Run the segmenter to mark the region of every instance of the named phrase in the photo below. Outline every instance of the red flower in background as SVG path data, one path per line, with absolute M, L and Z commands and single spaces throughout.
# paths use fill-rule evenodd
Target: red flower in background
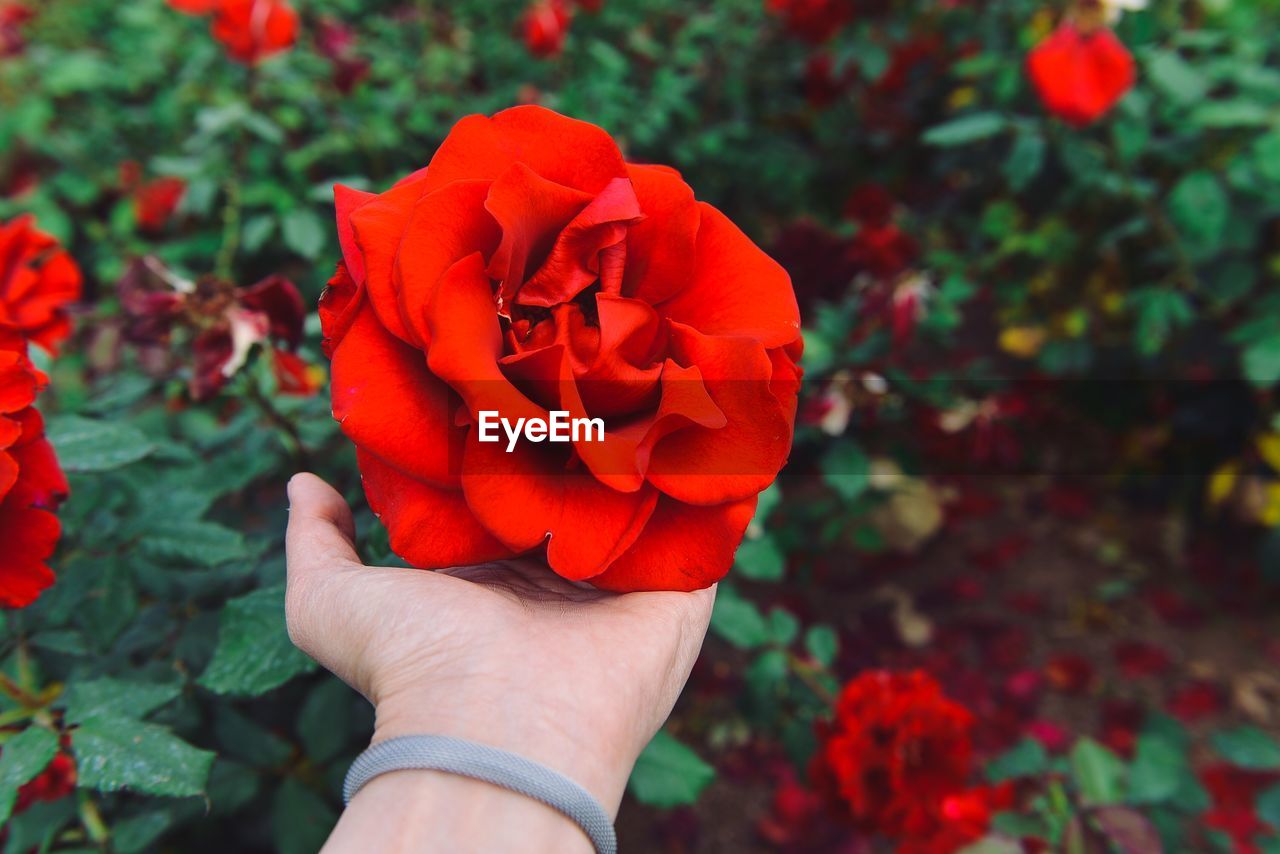
M 813 44 L 820 44 L 830 39 L 853 18 L 854 8 L 851 0 L 765 0 L 765 10 L 782 18 L 789 32 Z
M 133 193 L 133 202 L 135 217 L 140 229 L 147 232 L 157 232 L 162 230 L 170 221 L 186 190 L 186 181 L 175 177 L 160 177 L 139 186 Z
M 838 700 L 834 719 L 816 760 L 815 774 L 821 787 L 831 790 L 847 808 L 847 815 L 858 828 L 894 837 L 925 836 L 943 831 L 951 821 L 943 812 L 946 800 L 964 793 L 972 770 L 972 716 L 968 710 L 944 696 L 938 683 L 924 672 L 898 673 L 871 670 L 858 676 L 844 688 Z M 964 811 L 955 805 L 957 815 Z
M 24 811 L 37 801 L 56 801 L 74 792 L 77 776 L 77 770 L 74 758 L 68 753 L 60 752 L 55 755 L 46 768 L 20 788 L 13 809 L 15 814 Z M 69 739 L 64 736 L 64 749 L 69 747 Z
M 0 606 L 21 607 L 33 602 L 40 592 L 54 582 L 54 574 L 46 562 L 55 549 L 60 533 L 60 522 L 53 514 L 68 491 L 68 486 L 51 446 L 45 438 L 43 419 L 32 404 L 48 379 L 29 362 L 25 341 L 18 329 L 0 327 L 0 544 Z
M 1200 817 L 1204 827 L 1222 832 L 1230 838 L 1234 854 L 1259 854 L 1263 850 L 1255 843 L 1255 838 L 1273 829 L 1258 817 L 1255 806 L 1259 794 L 1277 783 L 1280 777 L 1277 773 L 1244 770 L 1223 763 L 1203 768 L 1198 776 L 1212 798 L 1211 807 Z
M 17 55 L 23 52 L 26 44 L 22 29 L 23 25 L 35 16 L 35 12 L 23 3 L 17 2 L 0 2 L 0 58 Z
M 762 489 L 773 481 L 789 453 L 800 375 L 800 318 L 787 274 L 716 209 L 699 201 L 674 169 L 627 163 L 606 131 L 538 107 L 517 107 L 491 117 L 471 116 L 457 123 L 429 164 L 380 195 L 337 187 L 338 226 L 344 258 L 321 303 L 321 322 L 332 353 L 333 414 L 356 445 L 367 498 L 389 530 L 393 549 L 419 567 L 434 568 L 495 559 L 545 548 L 548 566 L 564 577 L 612 590 L 701 589 L 726 574 Z M 604 440 L 503 446 L 477 439 L 479 412 L 546 420 L 550 409 L 605 421 Z
M 334 84 L 342 93 L 349 93 L 366 77 L 370 69 L 370 62 L 356 53 L 354 31 L 342 22 L 328 16 L 323 16 L 317 26 L 315 36 L 317 50 L 332 64 Z
M 1134 60 L 1128 50 L 1110 30 L 1102 28 L 1086 33 L 1070 23 L 1064 23 L 1030 53 L 1027 62 L 1028 75 L 1046 109 L 1068 123 L 1078 127 L 1088 125 L 1105 115 L 1133 85 L 1135 78 Z
M 231 58 L 249 65 L 254 65 L 271 56 L 291 48 L 296 41 L 298 26 L 298 15 L 285 0 L 220 0 L 213 12 L 211 31 L 214 38 L 221 42 Z
M 520 20 L 518 27 L 520 36 L 531 54 L 537 57 L 549 57 L 557 55 L 562 51 L 568 32 L 571 15 L 569 8 L 564 0 L 538 0 L 526 10 Z
M 901 840 L 896 849 L 897 854 L 952 854 L 981 839 L 987 834 L 992 819 L 995 814 L 1014 805 L 1014 790 L 1012 784 L 1005 783 L 998 786 L 979 786 L 943 798 L 939 812 L 940 827 L 922 836 Z
M 31 216 L 25 214 L 7 224 L 0 224 L 0 325 L 12 326 L 50 353 L 56 353 L 58 346 L 70 333 L 70 320 L 65 307 L 81 296 L 81 272 L 69 254 L 61 248 L 53 237 L 37 229 Z
M 192 343 L 193 371 L 190 388 L 193 399 L 204 400 L 218 392 L 245 364 L 254 345 L 267 344 L 272 352 L 272 367 L 282 393 L 310 395 L 319 387 L 315 372 L 293 353 L 301 342 L 306 309 L 296 285 L 282 276 L 273 275 L 249 287 L 241 287 L 209 277 L 194 283 L 178 279 L 153 259 L 139 259 L 132 264 L 116 287 L 128 322 L 124 331 L 127 339 L 140 346 L 167 345 L 174 326 L 187 327 L 194 335 Z

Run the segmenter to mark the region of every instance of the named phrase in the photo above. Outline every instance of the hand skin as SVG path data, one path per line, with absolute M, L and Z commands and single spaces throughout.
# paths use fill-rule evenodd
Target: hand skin
M 642 749 L 668 716 L 688 677 L 706 633 L 715 588 L 690 593 L 656 592 L 612 594 L 567 582 L 533 559 L 435 571 L 363 566 L 355 550 L 353 518 L 342 496 L 313 474 L 298 474 L 289 483 L 287 623 L 293 643 L 371 701 L 377 710 L 373 743 L 400 735 L 439 734 L 461 737 L 517 753 L 563 773 L 589 790 L 612 816 L 616 814 L 630 770 Z M 387 773 L 369 783 L 348 805 L 324 850 L 328 852 L 519 851 L 590 852 L 592 846 L 578 826 L 543 804 L 492 785 L 441 772 L 412 770 Z

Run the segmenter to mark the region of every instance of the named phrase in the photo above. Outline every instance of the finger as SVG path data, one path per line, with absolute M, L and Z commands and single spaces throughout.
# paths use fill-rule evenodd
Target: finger
M 290 503 L 288 527 L 286 537 L 287 570 L 291 581 L 300 574 L 308 574 L 360 562 L 354 543 L 355 529 L 350 509 L 342 496 L 320 478 L 310 473 L 301 473 L 294 476 L 288 484 L 288 494 Z

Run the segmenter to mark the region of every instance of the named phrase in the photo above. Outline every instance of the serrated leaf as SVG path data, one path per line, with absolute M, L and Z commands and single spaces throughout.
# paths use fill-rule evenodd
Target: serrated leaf
M 58 736 L 50 730 L 37 726 L 30 726 L 4 743 L 0 758 L 0 825 L 4 824 L 11 814 L 19 789 L 45 769 L 58 751 Z
M 101 716 L 86 722 L 72 732 L 72 743 L 76 758 L 79 785 L 107 792 L 125 789 L 150 794 L 178 797 L 202 794 L 215 753 L 196 748 L 172 734 L 167 728 L 126 718 Z
M 111 828 L 112 850 L 118 854 L 136 854 L 143 851 L 155 850 L 154 844 L 174 822 L 175 817 L 172 811 L 167 809 L 157 809 L 138 814 L 115 823 Z
M 1008 122 L 1002 115 L 991 112 L 978 112 L 963 116 L 933 127 L 924 133 L 922 139 L 926 144 L 943 147 L 963 145 L 991 137 L 1001 132 L 1008 126 Z
M 78 723 L 102 716 L 140 719 L 176 698 L 181 692 L 181 686 L 175 683 L 166 684 L 139 682 L 106 677 L 88 681 L 72 683 L 66 690 L 62 702 L 65 707 L 65 719 L 71 723 Z
M 1280 770 L 1280 744 L 1265 731 L 1253 726 L 1246 725 L 1212 734 L 1210 741 L 1212 746 L 1225 760 L 1238 767 L 1253 770 Z
M 1201 101 L 1208 92 L 1209 84 L 1206 78 L 1177 52 L 1170 50 L 1160 50 L 1151 52 L 1147 67 L 1150 81 L 1169 98 L 1180 103 L 1188 104 Z
M 245 557 L 247 552 L 243 536 L 238 532 L 213 522 L 192 520 L 176 522 L 162 530 L 158 530 L 148 533 L 140 542 L 141 551 L 151 557 L 188 562 L 201 566 L 212 567 Z
M 701 791 L 715 778 L 715 770 L 698 756 L 692 749 L 678 741 L 664 730 L 659 732 L 639 756 L 627 785 L 639 802 L 655 807 L 664 808 L 695 803 Z
M 1141 804 L 1158 803 L 1175 799 L 1181 788 L 1181 778 L 1192 773 L 1183 751 L 1165 739 L 1144 733 L 1138 736 L 1134 760 L 1130 768 L 1128 794 L 1129 802 Z
M 1123 761 L 1106 747 L 1089 738 L 1081 738 L 1074 746 L 1070 755 L 1070 763 L 1073 777 L 1086 804 L 1097 805 L 1113 804 L 1121 801 L 1125 767 Z
M 199 684 L 218 694 L 258 695 L 277 687 L 297 675 L 314 669 L 316 664 L 292 644 L 287 634 L 284 619 L 284 586 L 276 586 L 255 591 L 230 602 L 222 610 L 218 640 L 212 660 L 199 679 Z
M 340 753 L 351 735 L 353 690 L 337 679 L 329 677 L 310 691 L 299 712 L 296 725 L 299 739 L 308 757 L 317 762 L 328 762 Z
M 101 421 L 69 415 L 53 417 L 48 422 L 47 435 L 56 450 L 60 465 L 67 472 L 94 472 L 110 470 L 135 462 L 149 455 L 155 449 L 152 443 L 141 431 L 121 421 Z

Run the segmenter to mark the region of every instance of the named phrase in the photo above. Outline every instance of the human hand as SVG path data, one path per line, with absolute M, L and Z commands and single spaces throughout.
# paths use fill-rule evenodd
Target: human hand
M 400 735 L 445 733 L 515 752 L 562 772 L 588 789 L 610 813 L 616 812 L 634 760 L 668 715 L 697 657 L 708 623 L 715 591 L 612 594 L 567 582 L 533 560 L 517 560 L 434 572 L 362 565 L 354 547 L 354 528 L 350 510 L 339 494 L 313 474 L 299 474 L 289 484 L 287 621 L 291 638 L 302 649 L 370 700 L 376 708 L 375 742 Z

